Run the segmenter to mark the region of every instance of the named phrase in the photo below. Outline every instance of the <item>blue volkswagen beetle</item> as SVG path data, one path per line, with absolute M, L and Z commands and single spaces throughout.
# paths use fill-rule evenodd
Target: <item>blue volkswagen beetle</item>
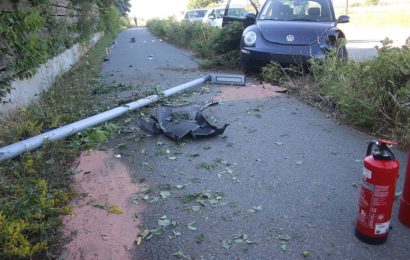
M 261 68 L 271 61 L 274 61 L 284 65 L 293 64 L 306 66 L 311 58 L 324 58 L 331 50 L 336 49 L 337 56 L 343 59 L 347 59 L 348 54 L 345 46 L 345 35 L 337 26 L 338 23 L 348 23 L 350 17 L 343 15 L 336 19 L 333 7 L 331 0 L 266 0 L 260 12 L 256 8 L 256 14 L 250 13 L 246 14 L 242 21 L 247 27 L 243 33 L 240 46 L 241 50 L 241 60 L 245 71 L 254 68 Z M 232 21 L 228 18 L 225 23 Z M 226 8 L 229 9 L 229 2 Z

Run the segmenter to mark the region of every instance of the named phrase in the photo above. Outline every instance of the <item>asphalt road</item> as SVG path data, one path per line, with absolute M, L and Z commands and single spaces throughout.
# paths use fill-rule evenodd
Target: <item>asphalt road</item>
M 167 225 L 162 231 L 135 248 L 132 253 L 132 259 L 171 259 L 175 258 L 210 259 L 304 259 L 303 253 L 308 252 L 307 259 L 409 259 L 410 245 L 410 230 L 399 223 L 397 219 L 398 200 L 395 202 L 392 222 L 393 228 L 386 244 L 378 246 L 366 245 L 356 239 L 353 233 L 359 192 L 358 187 L 361 181 L 362 161 L 368 143 L 373 137 L 338 123 L 322 113 L 290 96 L 284 95 L 255 100 L 247 99 L 225 102 L 207 110 L 207 115 L 219 125 L 230 123 L 224 135 L 202 140 L 186 140 L 179 144 L 161 136 L 148 136 L 136 126 L 135 117 L 137 113 L 128 115 L 117 122 L 127 131 L 111 140 L 107 146 L 122 155 L 121 159 L 131 167 L 135 181 L 147 187 L 145 193 L 136 195 L 133 202 L 145 206 L 145 210 L 139 213 L 139 218 L 142 222 L 140 229 L 158 230 L 160 224 Z M 108 62 L 102 64 L 102 74 L 107 84 L 116 85 L 120 83 L 132 84 L 131 88 L 102 96 L 102 101 L 111 106 L 151 87 L 165 89 L 196 78 L 206 72 L 197 69 L 197 64 L 189 52 L 177 48 L 154 37 L 144 29 L 128 29 L 119 35 Z M 225 86 L 207 85 L 202 88 L 174 99 L 174 103 L 189 102 L 200 103 L 210 100 L 219 92 L 225 90 Z M 394 151 L 402 164 L 398 190 L 402 187 L 406 156 L 404 152 Z M 150 110 L 144 110 L 144 115 L 150 114 Z M 136 40 L 135 44 L 130 41 L 133 36 Z
M 393 46 L 398 47 L 405 45 L 406 40 L 410 35 L 410 28 L 366 28 L 354 27 L 348 24 L 344 25 L 339 25 L 345 34 L 347 39 L 347 47 L 349 55 L 349 58 L 359 61 L 367 60 L 371 59 L 377 55 L 377 51 L 375 46 L 381 47 L 382 46 L 381 42 L 386 38 L 388 38 L 393 41 Z

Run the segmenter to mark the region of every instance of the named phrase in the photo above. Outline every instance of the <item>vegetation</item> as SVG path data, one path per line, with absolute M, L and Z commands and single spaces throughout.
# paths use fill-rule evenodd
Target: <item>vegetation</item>
M 223 0 L 188 0 L 188 8 L 191 9 L 205 8 L 209 6 L 211 4 L 218 3 L 222 1 Z
M 239 56 L 240 52 L 239 47 L 241 35 L 244 28 L 242 24 L 238 22 L 232 23 L 222 29 L 221 29 L 200 23 L 192 23 L 185 21 L 179 22 L 172 20 L 150 20 L 147 24 L 148 30 L 157 36 L 181 47 L 193 50 L 203 60 L 200 64 L 204 67 L 210 67 L 221 66 L 231 68 L 235 68 L 239 66 Z
M 77 42 L 88 40 L 96 31 L 101 30 L 111 33 L 119 29 L 120 14 L 119 9 L 114 6 L 114 4 L 124 9 L 129 0 L 95 0 L 91 1 L 81 0 L 71 0 L 71 5 L 80 6 L 79 19 L 77 23 L 67 23 L 66 21 L 58 20 L 54 14 L 55 9 L 50 7 L 50 0 L 40 0 L 38 1 L 31 1 L 33 7 L 27 8 L 19 8 L 11 12 L 4 12 L 0 13 L 0 37 L 3 41 L 0 42 L 0 62 L 8 65 L 4 68 L 0 68 L 0 102 L 8 102 L 3 98 L 11 91 L 10 82 L 17 78 L 25 78 L 33 75 L 39 65 L 70 47 Z M 92 15 L 91 9 L 94 4 L 97 4 L 100 11 L 100 21 L 97 17 Z
M 337 59 L 331 55 L 324 60 L 314 62 L 310 68 L 313 78 L 313 82 L 309 82 L 309 76 L 304 76 L 300 78 L 290 76 L 295 75 L 295 69 L 283 68 L 277 64 L 271 64 L 264 68 L 262 74 L 266 80 L 285 83 L 294 91 L 314 103 L 324 104 L 327 109 L 331 109 L 334 113 L 347 122 L 355 126 L 371 129 L 376 135 L 391 139 L 397 140 L 404 146 L 410 146 L 410 51 L 409 47 L 397 48 L 391 48 L 391 41 L 385 40 L 383 47 L 378 50 L 378 56 L 372 60 L 361 62 L 356 62 L 352 60 L 345 62 Z M 303 83 L 297 85 L 293 82 Z
M 107 140 L 108 136 L 117 130 L 115 125 L 107 124 L 100 127 L 87 130 L 67 140 L 47 144 L 41 149 L 31 153 L 26 153 L 15 159 L 0 164 L 0 259 L 37 258 L 41 259 L 58 257 L 56 253 L 62 241 L 60 231 L 60 220 L 57 216 L 72 213 L 68 203 L 75 193 L 70 187 L 71 182 L 70 176 L 77 173 L 70 168 L 74 159 L 78 157 L 80 150 L 84 148 L 89 148 Z M 103 25 L 107 33 L 88 54 L 69 72 L 61 77 L 49 91 L 40 98 L 39 102 L 25 109 L 21 109 L 12 120 L 0 122 L 0 147 L 72 122 L 84 117 L 94 110 L 93 91 L 98 81 L 99 71 L 99 66 L 105 55 L 105 47 L 109 45 L 120 28 L 118 25 L 120 16 L 115 7 L 107 7 L 103 13 Z

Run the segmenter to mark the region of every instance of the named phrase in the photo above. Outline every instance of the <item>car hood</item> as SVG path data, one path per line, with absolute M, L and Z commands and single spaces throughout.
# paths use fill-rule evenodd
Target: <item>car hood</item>
M 309 45 L 314 43 L 318 41 L 321 36 L 334 26 L 334 23 L 316 22 L 283 21 L 262 21 L 258 20 L 257 25 L 262 35 L 266 40 L 270 42 L 279 44 L 304 45 Z M 292 37 L 293 35 L 293 41 L 290 41 Z

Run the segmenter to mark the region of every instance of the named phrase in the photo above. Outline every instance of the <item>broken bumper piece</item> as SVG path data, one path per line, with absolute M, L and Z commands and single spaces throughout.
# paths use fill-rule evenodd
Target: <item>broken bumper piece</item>
M 162 106 L 158 107 L 156 116 L 151 117 L 154 122 L 149 122 L 137 117 L 137 123 L 139 127 L 151 134 L 156 135 L 162 133 L 168 137 L 176 141 L 180 140 L 186 136 L 190 136 L 195 139 L 203 137 L 209 137 L 223 134 L 228 124 L 226 124 L 221 128 L 211 125 L 203 115 L 202 113 L 205 108 L 219 104 L 216 102 L 209 102 L 202 106 L 197 104 L 174 106 Z

